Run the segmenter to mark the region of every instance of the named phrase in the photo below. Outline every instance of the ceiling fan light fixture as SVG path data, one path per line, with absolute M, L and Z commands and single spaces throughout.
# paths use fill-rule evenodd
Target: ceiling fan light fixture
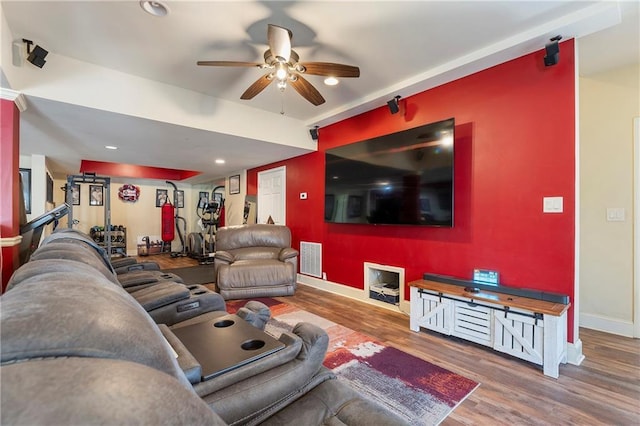
M 145 0 L 139 2 L 143 10 L 148 13 L 154 16 L 161 17 L 168 15 L 170 9 L 166 5 L 158 1 Z
M 338 83 L 338 78 L 345 77 L 356 78 L 360 76 L 360 70 L 356 66 L 327 62 L 309 62 L 299 63 L 299 56 L 291 47 L 292 32 L 286 28 L 275 25 L 269 24 L 267 33 L 268 49 L 263 53 L 264 63 L 229 61 L 197 61 L 197 65 L 229 67 L 256 67 L 263 70 L 268 70 L 266 74 L 259 78 L 250 85 L 239 98 L 243 100 L 250 100 L 259 94 L 268 86 L 275 81 L 279 91 L 284 92 L 288 85 L 306 100 L 315 106 L 321 105 L 326 102 L 318 90 L 302 74 L 325 77 L 334 77 L 327 80 L 327 85 L 334 85 Z
M 287 68 L 286 70 L 286 65 L 283 63 L 279 63 L 276 72 L 276 78 L 281 81 L 285 81 L 288 75 Z
M 324 79 L 324 84 L 330 86 L 334 86 L 338 84 L 339 82 L 339 81 L 336 77 L 330 76 Z

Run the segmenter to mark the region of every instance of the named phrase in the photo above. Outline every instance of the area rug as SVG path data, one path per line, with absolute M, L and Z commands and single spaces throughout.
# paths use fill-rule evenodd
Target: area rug
M 206 284 L 214 282 L 214 269 L 212 264 L 208 265 L 200 265 L 188 267 L 168 269 L 162 271 L 177 275 L 182 279 L 185 284 Z
M 458 405 L 476 389 L 478 383 L 399 350 L 393 347 L 387 346 L 373 338 L 337 324 L 324 318 L 271 298 L 255 299 L 269 305 L 273 316 L 265 328 L 268 333 L 277 337 L 285 330 L 291 331 L 297 323 L 303 321 L 312 323 L 322 328 L 328 333 L 330 341 L 324 365 L 335 373 L 339 379 L 370 399 L 384 406 L 413 425 L 437 425 L 449 415 L 453 410 Z M 245 304 L 246 300 L 227 301 L 227 311 L 234 313 Z

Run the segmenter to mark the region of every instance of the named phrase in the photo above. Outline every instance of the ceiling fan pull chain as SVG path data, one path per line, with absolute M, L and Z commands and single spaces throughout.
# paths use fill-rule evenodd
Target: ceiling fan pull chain
M 284 93 L 282 90 L 281 95 L 281 109 L 280 114 L 283 115 L 285 114 L 284 107 Z

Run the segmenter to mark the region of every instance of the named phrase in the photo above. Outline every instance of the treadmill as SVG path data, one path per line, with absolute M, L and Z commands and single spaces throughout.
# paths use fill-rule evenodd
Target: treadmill
M 63 217 L 68 214 L 70 207 L 66 202 L 60 205 L 25 224 L 20 227 L 20 234 L 22 238 L 19 249 L 19 264 L 20 266 L 28 262 L 32 253 L 38 248 L 44 228 L 51 223 L 55 223 L 54 228 L 58 225 L 58 221 Z

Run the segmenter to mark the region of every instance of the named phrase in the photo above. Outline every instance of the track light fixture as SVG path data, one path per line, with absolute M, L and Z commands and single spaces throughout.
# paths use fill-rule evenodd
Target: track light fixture
M 319 130 L 319 126 L 315 126 L 314 128 L 310 129 L 310 134 L 313 140 L 316 141 L 318 140 Z
M 399 99 L 402 97 L 398 95 L 394 97 L 394 98 L 387 102 L 387 104 L 391 114 L 395 114 L 399 112 L 400 108 L 399 103 Z
M 32 51 L 31 47 L 33 44 L 32 40 L 23 39 L 23 41 L 27 46 L 27 53 L 28 55 L 27 60 L 34 65 L 40 68 L 42 68 L 46 62 L 45 59 L 49 52 L 37 45 L 35 47 Z
M 546 44 L 545 48 L 546 54 L 544 58 L 544 65 L 548 67 L 548 66 L 552 66 L 557 64 L 559 60 L 559 42 L 562 38 L 562 36 L 558 35 L 551 38 L 550 43 Z

